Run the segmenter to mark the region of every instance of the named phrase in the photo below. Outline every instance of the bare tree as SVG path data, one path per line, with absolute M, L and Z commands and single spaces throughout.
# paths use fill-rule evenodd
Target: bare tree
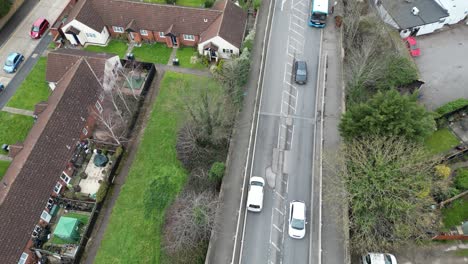
M 218 201 L 218 197 L 212 192 L 207 191 L 197 194 L 193 192 L 184 192 L 174 203 L 168 211 L 166 219 L 166 224 L 164 234 L 165 239 L 164 246 L 168 253 L 173 254 L 182 251 L 192 250 L 202 242 L 210 240 L 211 230 L 214 225 L 215 215 Z

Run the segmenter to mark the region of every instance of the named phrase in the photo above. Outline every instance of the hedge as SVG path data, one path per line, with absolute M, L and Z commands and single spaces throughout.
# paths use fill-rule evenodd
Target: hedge
M 468 106 L 468 99 L 462 98 L 460 98 L 458 99 L 447 103 L 435 110 L 435 111 L 438 115 L 440 117 L 447 114 Z

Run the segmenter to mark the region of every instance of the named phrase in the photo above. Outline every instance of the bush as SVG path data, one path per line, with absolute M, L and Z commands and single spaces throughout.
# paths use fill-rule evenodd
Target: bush
M 439 117 L 452 112 L 468 106 L 468 99 L 462 98 L 457 99 L 457 100 L 450 102 L 447 103 L 435 110 L 438 115 L 439 113 Z
M 439 203 L 455 196 L 455 195 L 459 195 L 460 191 L 453 187 L 449 187 L 446 183 L 440 182 L 434 184 L 432 190 L 431 189 L 431 194 L 434 199 L 437 203 Z
M 109 188 L 109 184 L 106 182 L 102 182 L 100 186 L 96 195 L 96 203 L 99 203 L 103 201 L 106 195 L 108 188 Z
M 205 8 L 211 8 L 213 6 L 214 2 L 214 0 L 205 0 L 204 5 Z
M 210 180 L 217 182 L 222 180 L 223 176 L 224 176 L 225 168 L 226 168 L 224 163 L 222 162 L 215 162 L 212 166 L 210 170 L 208 175 Z
M 468 169 L 466 168 L 461 168 L 456 171 L 456 175 L 454 183 L 455 183 L 455 186 L 458 190 L 463 191 L 468 190 Z
M 168 4 L 175 5 L 176 4 L 176 0 L 166 0 L 167 5 Z
M 0 0 L 0 18 L 4 17 L 10 10 L 12 5 L 13 0 Z
M 403 86 L 409 84 L 418 79 L 418 73 L 417 69 L 413 63 L 406 57 L 395 56 L 391 56 L 388 61 L 386 67 L 383 78 L 377 84 L 377 88 L 380 90 L 387 90 Z
M 445 179 L 449 177 L 451 173 L 451 169 L 447 166 L 443 164 L 441 164 L 436 166 L 435 167 L 435 174 L 440 178 L 441 178 Z
M 261 4 L 261 0 L 254 0 L 253 2 L 253 6 L 255 10 L 258 10 L 260 8 Z
M 243 45 L 242 44 L 243 49 L 247 48 L 250 51 L 252 51 L 254 38 L 255 38 L 255 30 L 251 30 L 244 40 Z

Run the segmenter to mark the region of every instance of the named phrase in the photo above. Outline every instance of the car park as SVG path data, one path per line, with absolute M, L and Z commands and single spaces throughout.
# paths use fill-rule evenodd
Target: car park
M 288 232 L 290 236 L 291 237 L 297 239 L 301 239 L 305 237 L 306 231 L 306 206 L 304 202 L 302 201 L 293 200 L 290 204 L 289 219 L 289 227 Z
M 307 65 L 305 61 L 295 61 L 294 64 L 294 79 L 296 83 L 301 84 L 306 84 L 307 80 Z
M 264 188 L 265 182 L 263 178 L 258 176 L 254 176 L 250 178 L 249 184 L 249 188 L 247 202 L 247 210 L 254 212 L 259 212 L 262 210 L 263 204 Z
M 31 38 L 36 39 L 38 39 L 42 37 L 42 36 L 46 31 L 49 27 L 49 22 L 44 18 L 38 18 L 33 24 L 30 33 Z
M 16 72 L 20 65 L 23 60 L 24 62 L 24 57 L 22 54 L 15 52 L 9 54 L 6 60 L 3 68 L 6 73 L 12 73 Z
M 362 257 L 362 264 L 397 264 L 397 261 L 394 255 L 386 253 L 369 253 L 363 256 Z

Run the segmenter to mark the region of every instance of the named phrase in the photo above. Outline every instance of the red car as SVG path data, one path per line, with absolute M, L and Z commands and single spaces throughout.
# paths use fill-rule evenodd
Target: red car
M 46 31 L 49 27 L 49 22 L 44 18 L 39 18 L 33 23 L 30 34 L 31 38 L 36 39 L 40 38 Z
M 416 40 L 414 37 L 407 37 L 405 40 L 406 45 L 412 57 L 416 57 L 420 56 L 420 48 L 418 48 Z

